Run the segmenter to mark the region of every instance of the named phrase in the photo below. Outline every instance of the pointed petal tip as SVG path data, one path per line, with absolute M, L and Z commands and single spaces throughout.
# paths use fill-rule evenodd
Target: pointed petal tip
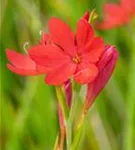
M 98 67 L 100 71 L 102 71 L 106 65 L 110 62 L 112 63 L 116 63 L 118 58 L 118 52 L 115 46 L 107 45 L 106 45 L 103 53 L 98 63 Z
M 11 71 L 19 75 L 24 76 L 35 76 L 43 74 L 43 73 L 36 71 L 38 70 L 33 70 L 22 68 L 17 67 L 10 64 L 7 64 L 7 68 Z
M 49 31 L 51 35 L 52 39 L 52 42 L 55 44 L 59 45 L 64 51 L 66 53 L 72 56 L 75 54 L 76 54 L 76 49 L 74 52 L 73 50 L 75 46 L 74 43 L 74 34 L 69 26 L 63 21 L 62 20 L 55 17 L 52 17 L 49 21 Z
M 76 35 L 76 39 L 79 50 L 80 51 L 82 51 L 82 47 L 83 47 L 89 43 L 87 42 L 89 42 L 93 39 L 94 35 L 94 30 L 91 24 L 89 24 L 86 20 L 81 18 L 78 22 L 77 25 Z
M 88 21 L 90 16 L 90 12 L 88 11 L 87 10 L 82 18 L 86 20 L 87 21 Z
M 11 71 L 17 74 L 19 74 L 21 73 L 18 73 L 18 69 L 14 66 L 10 64 L 6 64 L 7 68 Z
M 105 47 L 105 51 L 107 51 L 108 55 L 112 54 L 118 57 L 119 54 L 117 49 L 116 46 L 112 45 L 106 45 Z

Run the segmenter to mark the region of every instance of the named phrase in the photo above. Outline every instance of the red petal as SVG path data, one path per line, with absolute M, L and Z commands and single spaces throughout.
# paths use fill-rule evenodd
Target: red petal
M 23 69 L 28 69 L 32 70 L 35 69 L 36 65 L 34 61 L 32 59 L 31 60 L 29 56 L 20 54 L 11 50 L 7 49 L 6 52 L 7 57 L 10 62 L 15 66 Z
M 94 36 L 94 32 L 92 27 L 86 20 L 82 19 L 80 19 L 77 26 L 76 38 L 77 40 L 78 50 L 79 52 L 83 51 L 83 47 L 90 41 L 92 40 Z
M 65 24 L 67 23 L 65 23 L 59 19 L 55 18 L 51 18 L 49 21 L 49 30 L 52 37 L 52 41 L 56 44 L 63 48 L 65 52 L 66 52 L 71 55 L 76 54 L 76 52 L 74 48 L 74 36 L 72 32 L 68 26 Z
M 94 64 L 86 63 L 82 63 L 78 65 L 77 72 L 75 76 L 74 77 L 75 81 L 81 84 L 84 84 L 92 82 L 96 77 L 98 73 L 98 69 L 97 68 Z
M 65 55 L 65 53 L 58 47 L 54 45 L 48 45 L 46 46 L 40 45 L 36 46 L 35 46 L 30 49 L 29 52 L 30 57 L 38 64 L 42 66 L 52 68 L 57 66 L 61 64 L 61 62 L 63 62 L 68 60 L 71 58 L 67 55 Z
M 124 8 L 127 13 L 134 13 L 135 15 L 135 0 L 121 0 L 121 4 L 122 8 Z
M 104 7 L 104 18 L 103 22 L 97 24 L 97 28 L 100 29 L 109 29 L 120 25 L 126 23 L 128 19 L 127 17 L 128 17 L 126 13 L 120 5 L 112 4 L 105 4 Z
M 83 19 L 86 19 L 84 20 L 89 21 L 90 13 L 88 10 L 87 13 L 86 11 L 83 17 Z
M 110 4 L 105 4 L 104 7 L 104 12 L 105 12 L 109 13 L 106 15 L 111 14 L 109 15 L 117 14 L 118 16 L 117 12 L 119 12 L 121 8 L 120 5 L 116 4 L 114 4 L 108 3 Z M 115 17 L 116 17 L 116 16 L 115 15 Z
M 25 75 L 31 75 L 44 74 L 46 72 L 50 71 L 50 68 L 41 67 L 41 66 L 35 64 L 35 62 L 27 55 L 23 55 L 8 49 L 6 52 L 8 60 L 9 60 L 12 65 L 8 64 L 8 68 L 12 71 L 18 74 Z
M 38 65 L 36 65 L 36 68 L 37 72 L 42 73 L 40 74 L 48 73 L 52 71 L 52 68 L 50 67 L 45 67 Z
M 8 69 L 17 74 L 25 76 L 33 76 L 41 74 L 44 74 L 35 70 L 25 69 L 15 67 L 9 64 L 7 64 Z
M 71 77 L 74 73 L 76 69 L 76 64 L 71 62 L 68 62 L 61 65 L 61 66 L 56 69 L 46 76 L 45 81 L 47 84 L 54 85 L 60 85 L 62 84 L 70 78 L 71 78 Z
M 95 37 L 91 42 L 87 44 L 87 45 L 84 49 L 85 53 L 86 54 L 82 55 L 82 59 L 85 61 L 90 62 L 97 62 L 99 59 L 104 50 L 104 43 L 103 39 L 99 37 Z

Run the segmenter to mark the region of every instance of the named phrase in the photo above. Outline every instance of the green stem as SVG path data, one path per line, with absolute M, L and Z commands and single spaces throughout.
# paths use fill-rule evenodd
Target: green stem
M 68 121 L 69 116 L 69 112 L 68 107 L 66 101 L 66 100 L 62 87 L 58 86 L 60 87 L 56 87 L 56 92 L 59 103 L 63 113 L 64 117 L 65 124 L 66 128 L 66 138 L 67 150 L 69 148 L 71 139 L 71 129 L 69 119 Z
M 53 150 L 58 150 L 59 144 L 59 133 L 56 138 L 55 143 Z
M 76 109 L 76 96 L 73 95 L 72 104 L 70 110 L 69 119 L 67 123 L 66 129 L 67 137 L 67 149 L 69 150 L 72 142 L 72 128 L 73 120 Z
M 74 92 L 73 93 L 72 104 L 70 110 L 69 118 L 67 126 L 68 139 L 68 143 L 67 148 L 69 150 L 71 146 L 72 140 L 72 129 L 74 117 L 76 113 L 78 100 L 80 95 L 79 96 L 80 88 L 79 86 L 78 88 L 79 84 L 78 86 L 75 82 L 73 85 Z
M 81 139 L 83 131 L 83 120 L 79 125 L 76 132 L 75 131 L 75 136 L 72 144 L 70 148 L 70 150 L 77 150 L 79 146 Z
M 79 96 L 78 92 L 75 93 L 74 91 L 74 95 L 72 100 L 72 104 L 70 110 L 69 119 L 72 124 L 73 122 L 73 120 L 75 115 L 77 104 L 78 98 L 79 100 Z
M 82 113 L 81 118 L 78 124 L 75 132 L 75 136 L 72 144 L 70 148 L 70 150 L 74 150 L 78 149 L 81 139 L 83 131 L 83 128 L 86 116 L 87 112 L 86 114 L 85 109 L 83 109 Z
M 67 150 L 69 150 L 71 144 L 72 138 L 72 125 L 70 121 L 68 120 L 67 124 L 66 125 L 66 138 L 67 146 Z
M 69 111 L 67 105 L 65 96 L 61 86 L 57 86 L 56 88 L 56 92 L 59 103 L 63 113 L 64 117 L 65 123 L 68 121 L 69 113 Z

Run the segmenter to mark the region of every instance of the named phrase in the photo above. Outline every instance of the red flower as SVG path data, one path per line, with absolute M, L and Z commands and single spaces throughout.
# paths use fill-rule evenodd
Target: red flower
M 45 82 L 52 85 L 58 85 L 62 84 L 66 81 L 71 77 L 73 76 L 76 82 L 83 84 L 88 83 L 94 80 L 98 73 L 98 69 L 95 64 L 99 59 L 104 49 L 104 44 L 103 40 L 99 37 L 94 37 L 94 32 L 92 27 L 88 22 L 88 16 L 85 17 L 79 20 L 77 26 L 76 36 L 74 36 L 74 35 L 70 29 L 64 22 L 59 19 L 55 18 L 51 18 L 49 21 L 49 29 L 52 40 L 50 45 L 44 46 L 46 45 L 39 45 L 34 47 L 29 50 L 29 54 L 32 59 L 38 64 L 40 65 L 51 69 L 51 71 L 47 72 L 47 75 L 45 79 Z
M 30 55 L 23 55 L 13 51 L 9 49 L 7 49 L 6 52 L 8 60 L 12 63 L 11 64 L 7 64 L 8 69 L 18 74 L 26 76 L 33 76 L 41 74 L 45 74 L 49 69 L 50 68 L 46 68 L 39 65 L 34 62 L 29 56 Z M 44 44 L 49 44 L 50 40 L 49 39 L 49 35 L 44 33 L 42 33 L 42 37 L 41 44 L 46 45 Z
M 110 29 L 115 27 L 120 26 L 127 23 L 134 17 L 135 17 L 135 0 L 121 0 L 120 4 L 105 4 L 104 7 L 104 18 L 103 22 L 97 23 L 97 28 L 100 29 Z
M 75 81 L 81 84 L 84 84 L 93 82 L 97 76 L 99 71 L 98 70 L 97 64 L 104 50 L 104 44 L 103 40 L 99 37 L 95 37 L 94 32 L 92 26 L 88 22 L 90 14 L 87 11 L 86 14 L 78 21 L 76 34 L 74 35 L 70 29 L 64 22 L 59 19 L 55 18 L 51 18 L 49 21 L 49 34 L 42 33 L 42 38 L 40 44 L 36 46 L 31 47 L 28 51 L 28 55 L 22 55 L 18 53 L 14 52 L 10 50 L 7 50 L 7 56 L 12 65 L 8 64 L 8 68 L 12 71 L 18 74 L 23 75 L 33 75 L 46 74 L 45 82 L 51 85 L 60 85 L 64 83 L 73 76 Z
M 118 53 L 116 49 L 114 48 L 116 47 L 110 46 L 106 46 L 104 52 L 97 65 L 99 69 L 99 73 L 95 80 L 91 83 L 88 84 L 88 88 L 86 102 L 85 104 L 87 108 L 89 108 L 97 96 L 101 91 L 104 87 L 110 78 L 115 67 L 118 57 Z

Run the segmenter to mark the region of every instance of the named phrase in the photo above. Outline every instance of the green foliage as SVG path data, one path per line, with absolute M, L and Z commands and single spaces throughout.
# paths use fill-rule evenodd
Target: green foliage
M 6 66 L 7 60 L 5 53 L 6 47 L 24 53 L 23 46 L 25 42 L 29 42 L 31 45 L 36 43 L 40 36 L 39 35 L 40 30 L 47 30 L 47 21 L 49 17 L 56 16 L 65 20 L 72 28 L 74 30 L 76 25 L 76 21 L 81 17 L 86 10 L 92 10 L 94 7 L 101 18 L 101 9 L 105 0 L 67 0 L 10 0 L 6 0 L 1 2 L 1 11 L 0 15 L 1 20 L 0 25 L 1 25 L 0 32 L 1 33 L 0 40 L 0 60 L 1 70 L 0 68 L 1 76 L 1 108 L 0 136 L 2 150 L 52 150 L 55 143 L 55 141 L 59 128 L 56 101 L 55 90 L 51 87 L 44 84 L 43 77 L 21 77 L 9 71 Z M 110 81 L 104 90 L 100 95 L 91 109 L 87 118 L 87 125 L 84 130 L 85 138 L 81 145 L 81 150 L 133 150 L 133 141 L 135 141 L 135 58 L 135 32 L 134 27 L 129 25 L 108 31 L 97 32 L 97 34 L 103 36 L 106 42 L 115 45 L 119 51 L 119 60 L 114 74 Z M 77 120 L 78 114 L 77 113 L 76 118 Z

